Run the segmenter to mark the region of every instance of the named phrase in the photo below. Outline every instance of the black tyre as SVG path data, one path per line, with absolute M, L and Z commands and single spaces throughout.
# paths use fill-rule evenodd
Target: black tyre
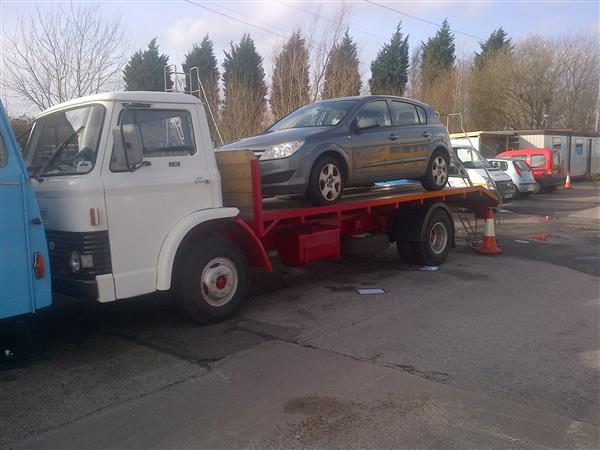
M 448 181 L 448 174 L 450 165 L 450 161 L 448 153 L 439 149 L 434 151 L 429 161 L 426 174 L 420 181 L 422 185 L 426 190 L 433 191 L 437 191 L 443 189 L 446 185 Z
M 513 195 L 513 199 L 515 199 L 519 198 L 523 195 L 519 190 L 517 186 L 513 183 L 513 185 L 515 189 L 515 191 Z
M 342 192 L 344 187 L 344 174 L 340 163 L 335 157 L 325 156 L 318 159 L 315 163 L 312 169 L 307 190 L 307 198 L 312 204 L 317 206 L 334 204 L 338 202 L 342 196 Z
M 555 191 L 556 191 L 558 186 L 554 185 L 552 186 L 547 186 L 543 187 L 543 190 L 546 192 L 551 193 Z
M 419 259 L 417 253 L 417 247 L 420 243 L 404 242 L 397 241 L 396 244 L 397 250 L 399 254 L 405 263 L 412 265 L 420 265 Z
M 397 247 L 400 254 L 407 263 L 416 265 L 439 266 L 446 260 L 453 241 L 453 228 L 451 220 L 447 212 L 441 209 L 436 209 L 431 214 L 425 227 L 424 240 L 421 242 L 398 242 Z
M 243 253 L 237 246 L 227 239 L 217 236 L 210 236 L 198 242 L 196 246 L 185 255 L 179 267 L 181 275 L 177 281 L 176 293 L 181 307 L 185 313 L 198 323 L 205 324 L 221 320 L 232 314 L 240 305 L 246 296 L 248 285 L 247 263 Z

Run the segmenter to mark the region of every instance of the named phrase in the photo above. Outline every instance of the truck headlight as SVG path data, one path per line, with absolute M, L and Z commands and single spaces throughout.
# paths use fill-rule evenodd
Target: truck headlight
M 287 142 L 268 147 L 265 151 L 260 157 L 260 160 L 264 160 L 284 158 L 291 156 L 295 152 L 303 146 L 305 140 L 297 140 L 293 141 Z
M 70 257 L 69 262 L 70 267 L 73 273 L 77 273 L 80 271 L 81 267 L 81 261 L 80 254 L 75 250 L 74 249 L 71 253 Z

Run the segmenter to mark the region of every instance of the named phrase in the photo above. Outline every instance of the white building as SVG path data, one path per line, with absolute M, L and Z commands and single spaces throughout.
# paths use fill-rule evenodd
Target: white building
M 555 148 L 560 150 L 565 169 L 570 171 L 571 177 L 582 177 L 586 175 L 595 175 L 600 174 L 600 134 L 575 133 L 568 130 L 510 130 L 508 131 L 485 131 L 467 132 L 466 136 L 462 133 L 454 133 L 450 135 L 453 145 L 467 145 L 471 143 L 484 157 L 493 157 L 504 150 L 534 148 Z

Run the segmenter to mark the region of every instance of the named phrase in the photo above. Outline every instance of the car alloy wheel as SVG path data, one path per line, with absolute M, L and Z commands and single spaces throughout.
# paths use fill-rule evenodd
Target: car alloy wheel
M 440 155 L 434 159 L 432 166 L 432 176 L 435 184 L 439 186 L 443 186 L 447 183 L 448 177 L 448 168 L 445 159 Z
M 334 201 L 340 195 L 342 186 L 342 176 L 337 166 L 330 162 L 323 167 L 319 176 L 319 186 L 320 192 L 324 199 L 330 201 Z

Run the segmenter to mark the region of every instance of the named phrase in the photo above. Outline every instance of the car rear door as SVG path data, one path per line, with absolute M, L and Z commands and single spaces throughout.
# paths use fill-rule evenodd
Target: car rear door
M 428 129 L 427 117 L 424 109 L 411 103 L 398 100 L 390 100 L 390 109 L 392 113 L 393 133 L 393 141 L 390 149 L 389 162 L 389 169 L 405 177 L 420 176 L 425 172 L 429 156 L 432 136 Z

